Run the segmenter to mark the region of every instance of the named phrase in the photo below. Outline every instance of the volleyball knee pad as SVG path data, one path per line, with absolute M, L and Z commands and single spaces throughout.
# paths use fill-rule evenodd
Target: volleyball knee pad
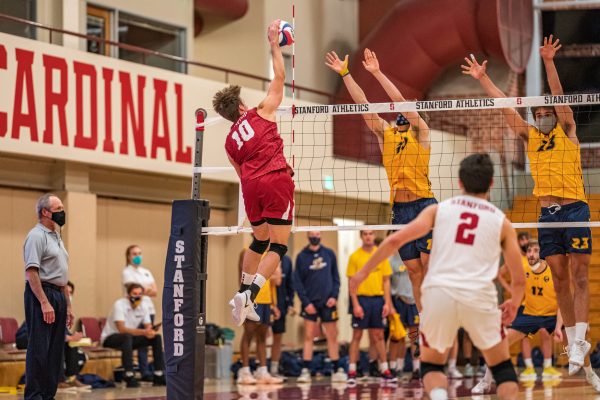
M 249 249 L 259 254 L 263 254 L 267 249 L 269 247 L 270 241 L 269 239 L 265 240 L 258 240 L 254 238 L 252 243 L 250 244 Z
M 279 255 L 280 259 L 280 261 L 287 252 L 288 248 L 286 245 L 285 245 L 277 243 L 271 243 L 270 246 L 269 251 L 273 252 Z
M 435 364 L 422 361 L 420 366 L 421 376 L 422 380 L 428 373 L 437 372 L 439 372 L 443 374 L 444 374 L 444 365 L 440 364 Z
M 490 367 L 492 374 L 497 386 L 505 382 L 513 382 L 517 383 L 518 381 L 516 373 L 514 368 L 510 359 L 508 359 L 494 366 Z

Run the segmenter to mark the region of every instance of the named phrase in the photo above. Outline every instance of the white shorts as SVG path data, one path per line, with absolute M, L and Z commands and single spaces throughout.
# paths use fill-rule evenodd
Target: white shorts
M 497 304 L 482 308 L 481 304 L 471 303 L 463 303 L 456 300 L 451 293 L 454 289 L 435 287 L 431 287 L 423 290 L 421 299 L 423 310 L 420 317 L 420 329 L 423 339 L 422 344 L 439 352 L 443 353 L 453 345 L 457 332 L 460 327 L 464 328 L 475 346 L 481 350 L 486 350 L 500 343 L 506 335 L 501 320 L 501 312 Z

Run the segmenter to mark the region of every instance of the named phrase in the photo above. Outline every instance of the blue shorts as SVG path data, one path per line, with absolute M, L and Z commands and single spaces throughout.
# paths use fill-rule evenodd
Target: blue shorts
M 280 318 L 272 322 L 271 327 L 273 335 L 274 334 L 282 334 L 286 332 L 286 314 L 282 313 L 281 312 L 280 317 Z
M 533 316 L 524 314 L 524 308 L 522 305 L 518 311 L 517 315 L 510 328 L 520 332 L 526 335 L 531 335 L 537 333 L 541 328 L 546 329 L 547 332 L 552 334 L 556 326 L 557 316 Z
M 271 308 L 270 304 L 256 304 L 256 306 L 255 310 L 258 315 L 260 318 L 260 323 L 266 325 L 270 326 L 271 324 Z
M 385 325 L 382 315 L 384 303 L 385 304 L 383 296 L 358 296 L 358 301 L 364 312 L 364 317 L 361 319 L 352 316 L 352 327 L 355 329 L 384 329 Z
M 392 224 L 407 224 L 414 220 L 419 214 L 423 210 L 427 207 L 433 204 L 437 204 L 437 200 L 434 198 L 423 198 L 410 202 L 394 203 L 393 208 L 393 213 Z M 420 253 L 424 253 L 429 254 L 431 249 L 432 232 L 429 232 L 428 234 L 412 242 L 410 242 L 400 248 L 399 253 L 403 261 L 411 260 L 420 258 Z
M 415 304 L 408 304 L 403 301 L 400 297 L 394 296 L 392 299 L 395 308 L 400 317 L 401 322 L 406 328 L 410 327 L 414 327 L 419 325 L 419 315 L 418 310 Z
M 544 228 L 538 229 L 538 240 L 540 244 L 540 256 L 543 260 L 548 256 L 571 253 L 588 254 L 592 254 L 592 240 L 591 229 L 588 227 L 581 227 L 577 228 Z M 552 207 L 546 207 L 542 208 L 539 222 L 590 222 L 590 214 L 589 205 L 582 201 L 573 203 L 562 206 L 557 210 Z
M 319 307 L 315 306 L 317 312 L 314 314 L 309 314 L 303 309 L 301 313 L 301 317 L 307 320 L 314 321 L 316 322 L 319 318 L 322 323 L 333 322 L 338 321 L 338 314 L 336 306 L 330 307 L 324 305 Z

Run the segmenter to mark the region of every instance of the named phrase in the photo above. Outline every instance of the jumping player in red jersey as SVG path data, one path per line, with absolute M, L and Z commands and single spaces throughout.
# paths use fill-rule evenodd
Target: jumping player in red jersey
M 233 319 L 239 327 L 247 319 L 259 322 L 259 317 L 254 310 L 254 301 L 261 288 L 270 277 L 287 251 L 287 244 L 291 229 L 294 204 L 293 196 L 295 187 L 292 178 L 293 173 L 283 154 L 283 141 L 278 132 L 275 116 L 276 111 L 282 101 L 285 75 L 283 57 L 278 43 L 279 25 L 280 20 L 274 20 L 268 28 L 268 36 L 273 62 L 274 77 L 270 84 L 266 98 L 255 108 L 248 108 L 240 97 L 240 86 L 230 86 L 218 92 L 213 99 L 213 107 L 218 114 L 233 123 L 225 142 L 225 150 L 240 179 L 246 213 L 253 230 L 253 241 L 244 255 L 240 290 L 231 301 Z

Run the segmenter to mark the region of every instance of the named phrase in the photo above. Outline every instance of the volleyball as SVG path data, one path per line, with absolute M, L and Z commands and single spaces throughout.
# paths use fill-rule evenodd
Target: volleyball
M 288 46 L 294 43 L 294 32 L 292 27 L 290 23 L 282 20 L 279 27 L 279 43 L 280 47 Z

